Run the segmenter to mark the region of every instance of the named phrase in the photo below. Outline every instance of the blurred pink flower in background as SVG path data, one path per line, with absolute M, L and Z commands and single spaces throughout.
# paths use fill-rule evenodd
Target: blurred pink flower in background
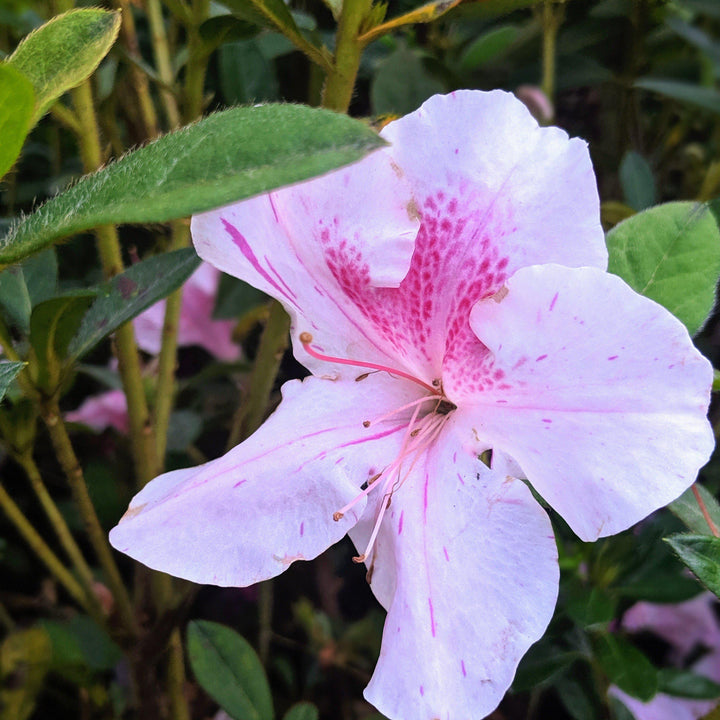
M 145 486 L 110 537 L 113 545 L 149 566 L 200 583 L 244 586 L 279 574 L 296 560 L 312 559 L 348 532 L 366 565 L 372 590 L 387 612 L 380 657 L 364 696 L 391 720 L 465 720 L 483 717 L 499 704 L 525 651 L 543 634 L 555 607 L 558 579 L 557 550 L 549 518 L 520 477 L 525 477 L 584 541 L 623 531 L 678 495 L 692 483 L 714 447 L 706 415 L 713 372 L 677 319 L 609 273 L 595 180 L 586 144 L 556 128 L 540 128 L 523 104 L 506 92 L 461 91 L 431 98 L 419 110 L 386 126 L 381 135 L 391 144 L 347 169 L 194 217 L 191 231 L 200 256 L 278 299 L 290 313 L 294 354 L 313 376 L 284 384 L 281 406 L 253 436 L 216 461 L 162 475 Z M 479 458 L 492 449 L 491 468 Z
M 123 434 L 127 433 L 129 428 L 128 422 L 126 396 L 122 390 L 111 390 L 88 398 L 75 410 L 65 413 L 65 421 L 84 424 L 96 432 L 100 432 L 111 427 Z
M 239 346 L 232 341 L 232 332 L 235 324 L 234 320 L 217 320 L 212 318 L 221 273 L 209 263 L 202 263 L 188 280 L 183 289 L 182 309 L 178 329 L 178 346 L 182 347 L 196 345 L 202 347 L 218 360 L 229 361 L 237 360 L 239 356 Z M 150 354 L 155 355 L 160 353 L 162 341 L 162 331 L 166 304 L 164 299 L 149 308 L 133 320 L 138 347 Z
M 716 614 L 717 598 L 710 593 L 703 593 L 695 598 L 679 604 L 659 604 L 640 602 L 630 608 L 622 617 L 622 627 L 630 632 L 651 631 L 670 644 L 672 652 L 671 659 L 678 668 L 682 668 L 693 652 L 702 647 L 708 651 L 690 667 L 690 671 L 720 684 L 720 625 Z M 716 707 L 718 700 L 696 700 L 658 693 L 649 702 L 644 702 L 627 694 L 614 685 L 607 692 L 617 698 L 630 710 L 637 720 L 697 720 Z
M 555 110 L 552 102 L 543 91 L 540 87 L 532 85 L 520 85 L 515 91 L 516 96 L 523 102 L 531 113 L 540 124 L 549 124 L 554 119 Z
M 198 345 L 220 360 L 229 362 L 239 359 L 240 347 L 232 341 L 232 332 L 235 324 L 234 320 L 217 320 L 212 318 L 221 272 L 207 263 L 202 263 L 187 281 L 184 287 L 178 333 L 178 347 Z M 128 430 L 127 406 L 125 394 L 120 390 L 113 390 L 88 398 L 75 410 L 65 414 L 66 421 L 85 424 L 98 433 L 111 426 L 124 435 Z M 162 300 L 150 307 L 133 321 L 138 346 L 147 353 L 156 355 L 160 353 L 166 301 Z

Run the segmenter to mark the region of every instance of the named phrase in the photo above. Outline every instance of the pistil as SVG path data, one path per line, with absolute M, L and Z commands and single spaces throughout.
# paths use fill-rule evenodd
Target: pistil
M 333 363 L 346 365 L 387 372 L 392 375 L 404 378 L 420 385 L 433 394 L 437 394 L 437 388 L 404 371 L 380 364 L 368 362 L 351 360 L 342 358 L 325 355 L 312 348 L 310 345 L 313 339 L 312 335 L 307 332 L 302 332 L 299 337 L 301 343 L 308 354 L 317 359 Z

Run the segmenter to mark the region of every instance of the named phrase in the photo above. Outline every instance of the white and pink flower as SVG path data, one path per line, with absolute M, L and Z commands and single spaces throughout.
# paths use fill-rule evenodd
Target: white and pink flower
M 549 518 L 521 478 L 526 478 L 584 541 L 622 531 L 681 494 L 713 449 L 713 437 L 706 416 L 712 372 L 677 319 L 609 273 L 594 176 L 585 143 L 556 128 L 541 128 L 512 94 L 465 91 L 432 98 L 417 111 L 385 127 L 383 137 L 391 144 L 361 162 L 318 179 L 196 216 L 191 229 L 201 257 L 279 299 L 291 315 L 294 353 L 313 375 L 284 385 L 281 406 L 253 436 L 217 461 L 161 475 L 138 494 L 111 536 L 113 546 L 152 567 L 201 583 L 240 587 L 277 575 L 295 560 L 312 559 L 349 532 L 367 569 L 372 589 L 388 612 L 379 662 L 365 695 L 380 711 L 393 720 L 469 720 L 487 715 L 501 700 L 526 649 L 543 634 L 556 602 L 558 574 L 556 547 Z M 478 458 L 492 448 L 491 468 Z

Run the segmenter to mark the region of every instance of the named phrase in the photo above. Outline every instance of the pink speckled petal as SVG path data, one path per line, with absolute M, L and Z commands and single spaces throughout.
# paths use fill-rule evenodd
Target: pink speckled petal
M 436 377 L 441 363 L 443 380 L 458 384 L 463 380 L 462 366 L 480 361 L 487 353 L 468 326 L 469 309 L 478 300 L 493 294 L 513 272 L 523 266 L 551 262 L 572 266 L 606 267 L 607 257 L 595 179 L 586 144 L 557 128 L 539 127 L 527 108 L 511 94 L 502 92 L 459 91 L 446 96 L 434 96 L 417 111 L 387 126 L 381 135 L 393 144 L 389 150 L 411 187 L 422 217 L 411 270 L 402 286 L 403 299 L 391 299 L 392 314 L 404 324 L 409 342 L 423 347 Z
M 283 399 L 278 409 L 254 435 L 221 458 L 197 467 L 169 472 L 153 480 L 134 498 L 127 513 L 110 535 L 112 546 L 151 567 L 195 582 L 231 586 L 246 586 L 281 573 L 296 559 L 311 559 L 344 536 L 361 515 L 366 501 L 362 499 L 336 523 L 332 514 L 359 494 L 358 487 L 398 453 L 405 426 L 395 418 L 366 429 L 362 423 L 412 399 L 404 384 L 378 374 L 358 383 L 341 384 L 316 378 L 288 382 L 283 388 Z
M 96 431 L 100 432 L 111 426 L 123 434 L 129 432 L 126 396 L 122 390 L 112 390 L 101 394 L 87 398 L 80 407 L 65 414 L 66 422 L 82 423 Z
M 201 346 L 218 359 L 229 361 L 236 360 L 239 355 L 239 348 L 232 340 L 233 321 L 212 319 L 213 312 L 220 274 L 217 269 L 207 263 L 202 263 L 184 285 L 180 319 L 178 327 L 178 343 L 179 347 L 195 345 Z M 165 312 L 165 301 L 160 301 L 143 312 L 133 320 L 138 346 L 148 353 L 155 355 L 160 353 Z
M 592 268 L 571 269 L 552 264 L 521 269 L 506 283 L 506 291 L 473 307 L 470 322 L 478 337 L 494 354 L 486 365 L 468 372 L 477 391 L 458 412 L 485 447 L 497 447 L 513 456 L 537 491 L 559 512 L 582 539 L 587 540 L 620 532 L 678 496 L 692 483 L 714 447 L 714 438 L 706 416 L 712 377 L 711 366 L 694 347 L 683 325 L 662 307 L 632 291 L 621 279 Z
M 377 288 L 395 288 L 407 273 L 419 224 L 410 191 L 393 166 L 386 152 L 380 150 L 357 164 L 311 181 L 193 217 L 191 228 L 195 245 L 199 255 L 217 267 L 252 284 L 281 301 L 291 316 L 295 354 L 302 363 L 319 374 L 332 372 L 333 367 L 310 357 L 296 338 L 303 332 L 312 333 L 315 347 L 326 354 L 363 360 L 387 363 L 393 356 L 362 309 L 355 305 L 356 297 Z M 335 367 L 338 377 L 350 376 L 346 367 Z
M 378 664 L 364 696 L 391 720 L 461 720 L 484 717 L 497 706 L 512 680 L 520 658 L 543 633 L 553 613 L 557 593 L 558 573 L 556 545 L 549 519 L 522 482 L 496 474 L 471 455 L 460 450 L 451 418 L 441 437 L 409 479 L 395 492 L 374 560 L 373 579 L 387 561 L 396 569 L 396 586 L 389 607 Z
M 703 593 L 698 596 L 685 602 L 676 604 L 660 604 L 645 602 L 638 602 L 626 611 L 622 618 L 622 627 L 631 633 L 646 630 L 652 631 L 671 645 L 680 660 L 684 660 L 697 645 L 702 645 L 720 650 L 720 627 L 714 609 L 717 605 L 717 599 L 710 593 Z

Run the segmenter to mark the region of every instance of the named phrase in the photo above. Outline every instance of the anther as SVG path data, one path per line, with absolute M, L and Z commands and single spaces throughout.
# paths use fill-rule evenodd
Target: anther
M 366 554 L 361 554 L 363 555 L 355 556 L 351 560 L 355 563 L 360 564 L 364 562 L 366 558 Z
M 370 427 L 371 423 L 369 420 L 366 420 L 362 422 L 363 426 L 363 427 L 367 428 Z
M 313 337 L 310 333 L 306 332 L 302 332 L 301 334 L 300 332 L 299 338 L 302 344 L 308 344 L 312 342 L 313 338 Z
M 410 434 L 411 437 L 416 437 L 420 431 L 422 429 L 418 427 L 419 428 L 415 428 Z
M 336 523 L 344 517 L 344 513 L 340 512 L 334 512 L 333 515 L 333 519 Z
M 355 380 L 357 382 L 361 381 L 365 379 L 369 376 L 370 373 L 365 373 L 356 377 Z

